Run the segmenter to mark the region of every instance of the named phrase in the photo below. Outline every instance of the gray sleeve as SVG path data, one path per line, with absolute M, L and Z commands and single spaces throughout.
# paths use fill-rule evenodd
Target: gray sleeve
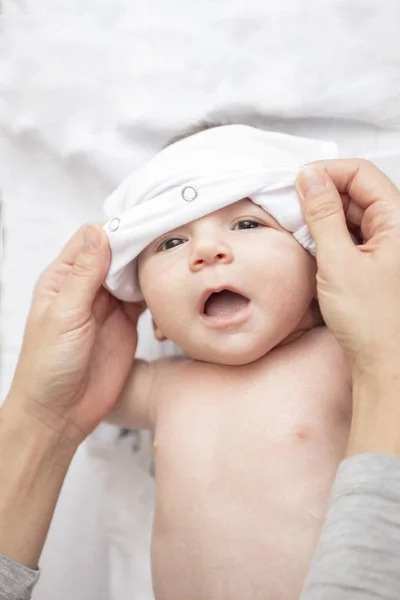
M 340 465 L 332 492 L 330 504 L 318 546 L 300 600 L 400 600 L 400 458 L 375 454 L 360 454 L 345 460 Z
M 39 570 L 33 570 L 21 565 L 6 557 L 0 555 L 0 600 L 30 600 L 32 592 L 39 578 Z

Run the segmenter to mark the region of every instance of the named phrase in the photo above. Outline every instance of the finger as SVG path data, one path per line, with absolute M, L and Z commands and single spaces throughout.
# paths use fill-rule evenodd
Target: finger
M 400 194 L 396 187 L 386 175 L 370 162 L 364 159 L 333 159 L 327 160 L 317 161 L 311 164 L 326 171 L 329 176 L 340 193 L 347 193 L 355 204 L 363 210 L 367 209 L 370 205 L 382 199 L 389 201 L 396 210 L 400 210 Z
M 34 291 L 34 300 L 35 304 L 47 303 L 58 294 L 66 278 L 70 272 L 72 266 L 82 246 L 83 234 L 83 228 L 80 228 L 67 243 L 57 258 L 51 262 L 49 266 L 44 270 L 38 279 Z
M 73 265 L 82 247 L 83 239 L 84 232 L 87 225 L 84 225 L 77 230 L 64 246 L 59 255 L 49 266 L 45 271 L 50 271 L 54 268 L 61 264 L 70 267 Z M 99 229 L 102 227 L 103 223 L 99 222 L 93 222 L 91 225 Z
M 360 227 L 364 213 L 363 209 L 355 203 L 347 193 L 340 193 L 340 195 L 346 218 L 347 225 L 350 230 L 356 227 Z
M 53 260 L 40 276 L 35 286 L 34 295 L 36 303 L 43 301 L 47 302 L 59 293 L 82 247 L 84 227 L 80 227 L 73 235 L 64 246 L 62 250 L 55 260 Z M 95 223 L 95 225 L 102 226 L 102 223 Z
M 296 182 L 296 187 L 301 198 L 304 218 L 315 243 L 317 252 L 317 262 L 324 261 L 325 266 L 338 260 L 342 261 L 345 256 L 355 248 L 346 224 L 346 219 L 341 197 L 332 181 L 323 168 L 314 163 L 301 169 Z
M 59 256 L 53 264 L 59 262 L 71 266 L 73 265 L 82 247 L 83 237 L 86 227 L 87 229 L 88 223 L 78 229 L 72 237 L 64 246 Z M 102 228 L 103 223 L 99 222 L 94 222 L 89 224 L 99 230 Z
M 87 225 L 83 231 L 83 243 L 73 263 L 55 302 L 57 310 L 64 314 L 71 314 L 83 321 L 91 317 L 94 301 L 107 273 L 110 262 L 110 250 L 107 235 L 98 225 Z
M 125 312 L 132 323 L 137 323 L 139 318 L 147 308 L 145 301 L 138 302 L 132 303 L 123 302 L 122 304 Z
M 97 292 L 93 305 L 92 313 L 95 320 L 101 326 L 118 307 L 118 299 L 110 294 L 110 292 L 102 285 Z
M 356 223 L 361 218 L 361 225 L 362 238 L 370 248 L 375 247 L 379 236 L 391 230 L 400 228 L 400 192 L 389 178 L 373 164 L 363 159 L 344 159 L 346 160 L 319 161 L 315 164 L 322 166 L 332 179 L 341 193 L 344 189 L 350 197 L 351 201 L 350 205 L 352 218 Z

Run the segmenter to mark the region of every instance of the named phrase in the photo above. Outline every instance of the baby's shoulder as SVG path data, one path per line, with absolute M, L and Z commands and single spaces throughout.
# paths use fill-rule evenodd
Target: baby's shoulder
M 299 346 L 307 347 L 308 349 L 317 351 L 324 349 L 328 354 L 345 355 L 340 345 L 326 326 L 319 326 L 313 328 L 300 338 L 299 339 Z
M 224 386 L 231 376 L 233 367 L 201 361 L 182 356 L 175 356 L 173 357 L 165 357 L 157 360 L 152 363 L 153 375 L 153 390 L 158 402 L 178 397 L 188 397 L 194 394 L 197 395 L 203 391 L 207 393 L 210 387 L 215 390 L 219 386 Z
M 172 356 L 168 357 L 163 357 L 152 362 L 151 364 L 152 370 L 153 388 L 157 389 L 158 393 L 161 391 L 168 391 L 175 382 L 182 384 L 193 378 L 193 375 L 201 371 L 200 365 L 206 365 L 206 363 L 202 363 L 184 356 Z
M 336 360 L 344 367 L 348 368 L 348 359 L 342 347 L 326 326 L 322 326 L 314 328 L 305 337 L 304 344 L 309 346 L 315 356 L 326 360 L 327 361 Z
M 180 356 L 173 356 L 163 357 L 153 361 L 151 363 L 153 374 L 154 379 L 160 379 L 164 382 L 166 378 L 168 379 L 174 377 L 183 372 L 189 369 L 194 361 L 184 356 L 178 355 Z
M 291 344 L 281 347 L 281 357 L 290 369 L 295 368 L 306 373 L 313 373 L 328 380 L 338 377 L 350 382 L 350 364 L 346 355 L 338 342 L 325 326 L 321 326 L 313 329 Z

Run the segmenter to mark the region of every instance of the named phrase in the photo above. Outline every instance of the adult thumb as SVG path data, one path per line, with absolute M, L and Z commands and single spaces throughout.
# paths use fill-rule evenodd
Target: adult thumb
M 58 295 L 57 302 L 57 308 L 62 315 L 72 315 L 82 321 L 87 320 L 91 314 L 95 298 L 106 276 L 110 261 L 110 250 L 107 236 L 100 226 L 93 224 L 87 224 L 83 230 L 83 243 L 71 266 L 71 269 Z
M 315 165 L 310 164 L 301 169 L 296 180 L 296 188 L 300 197 L 304 219 L 309 229 L 316 246 L 317 260 L 320 264 L 321 260 L 326 265 L 344 257 L 349 252 L 355 248 L 346 224 L 346 220 L 341 197 L 333 182 L 324 169 Z

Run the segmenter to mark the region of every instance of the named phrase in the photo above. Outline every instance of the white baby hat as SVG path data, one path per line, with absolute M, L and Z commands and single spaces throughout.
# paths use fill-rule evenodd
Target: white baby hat
M 179 141 L 166 148 L 125 179 L 121 184 L 105 201 L 104 210 L 109 220 L 105 223 L 104 228 L 109 238 L 112 257 L 105 284 L 112 294 L 125 301 L 138 301 L 142 299 L 137 276 L 137 257 L 146 246 L 163 234 L 244 198 L 249 198 L 263 208 L 297 239 L 299 243 L 311 253 L 315 253 L 314 244 L 303 219 L 299 200 L 295 188 L 295 181 L 299 170 L 304 164 L 319 159 L 336 158 L 339 154 L 335 143 L 291 136 L 242 125 L 225 125 L 206 130 Z

